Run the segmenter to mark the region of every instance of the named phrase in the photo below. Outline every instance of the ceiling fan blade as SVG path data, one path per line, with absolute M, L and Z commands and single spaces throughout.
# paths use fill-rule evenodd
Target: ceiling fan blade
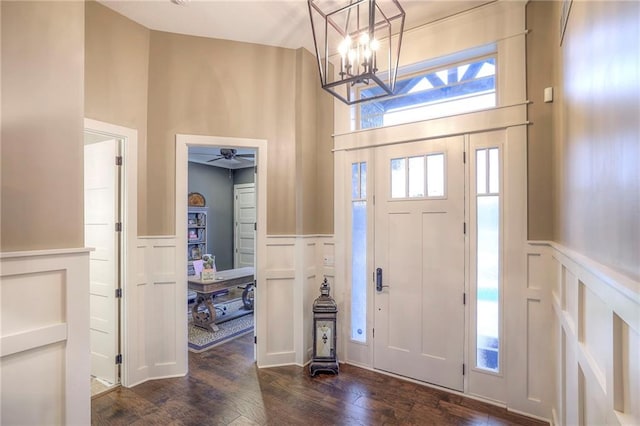
M 217 157 L 219 158 L 210 159 L 212 160 L 207 160 L 207 162 L 212 162 L 225 158 L 223 157 Z
M 238 157 L 251 158 L 255 157 L 255 154 L 236 154 L 235 157 Z

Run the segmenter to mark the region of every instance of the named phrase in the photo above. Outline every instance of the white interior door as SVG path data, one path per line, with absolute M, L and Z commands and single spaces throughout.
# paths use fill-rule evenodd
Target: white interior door
M 114 139 L 85 145 L 84 181 L 85 185 L 85 246 L 95 248 L 90 254 L 90 329 L 91 375 L 113 384 L 117 382 L 118 377 L 115 359 L 118 349 L 118 301 L 114 294 L 119 285 L 119 235 L 116 231 L 116 223 L 119 219 L 119 171 L 115 161 L 118 151 L 118 142 Z
M 457 390 L 463 391 L 464 311 L 463 301 L 465 281 L 464 266 L 464 190 L 463 137 L 457 137 L 396 145 L 377 148 L 375 154 L 375 267 L 381 270 L 383 288 L 375 294 L 374 367 L 379 369 Z
M 235 226 L 234 237 L 234 268 L 238 268 L 250 266 L 254 267 L 255 245 L 256 202 L 255 191 L 255 183 L 247 184 L 234 185 L 234 222 Z

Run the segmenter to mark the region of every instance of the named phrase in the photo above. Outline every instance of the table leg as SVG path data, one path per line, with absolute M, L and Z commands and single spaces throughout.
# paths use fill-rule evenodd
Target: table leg
M 208 330 L 214 332 L 219 330 L 218 326 L 214 322 L 216 318 L 216 312 L 211 295 L 203 295 L 198 293 L 195 304 L 192 309 L 192 314 L 194 325 Z M 200 308 L 204 303 L 205 311 L 200 312 Z

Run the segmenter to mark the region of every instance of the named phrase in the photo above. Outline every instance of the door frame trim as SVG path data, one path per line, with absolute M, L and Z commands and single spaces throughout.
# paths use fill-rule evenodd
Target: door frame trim
M 229 137 L 180 134 L 176 134 L 175 171 L 175 221 L 176 247 L 177 253 L 186 253 L 187 237 L 187 230 L 184 225 L 187 221 L 188 171 L 188 147 L 193 146 L 216 147 L 220 146 L 253 149 L 256 151 L 256 161 L 257 171 L 255 180 L 257 217 L 255 272 L 254 278 L 258 287 L 264 288 L 265 278 L 267 246 L 266 232 L 267 226 L 267 140 Z M 255 340 L 255 358 L 259 366 L 264 364 L 267 356 L 266 352 L 268 335 L 266 331 L 266 298 L 258 298 L 259 294 L 256 290 L 255 307 L 254 305 L 255 336 L 262 336 Z M 187 292 L 186 274 L 177 275 L 177 291 Z M 187 271 L 187 256 L 178 256 L 176 267 L 178 271 Z M 187 331 L 187 315 L 177 318 L 177 329 Z M 178 200 L 185 200 L 181 204 Z
M 136 311 L 135 306 L 131 306 L 127 303 L 129 291 L 134 287 L 135 279 L 135 261 L 130 259 L 136 259 L 137 241 L 137 229 L 138 219 L 137 215 L 138 177 L 138 133 L 136 129 L 129 128 L 84 117 L 84 125 L 83 132 L 96 133 L 122 140 L 121 152 L 123 157 L 123 168 L 121 176 L 121 205 L 123 226 L 120 257 L 121 265 L 121 286 L 123 293 L 119 317 L 120 339 L 120 351 L 123 356 L 120 373 L 120 385 L 127 387 L 132 376 L 128 370 L 129 366 L 127 362 L 136 351 L 137 342 L 130 340 L 129 326 L 133 326 L 134 322 L 130 323 L 129 318 L 135 318 Z

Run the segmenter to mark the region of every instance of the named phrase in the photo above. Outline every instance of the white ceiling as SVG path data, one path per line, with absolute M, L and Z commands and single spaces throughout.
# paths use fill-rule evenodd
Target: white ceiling
M 307 0 L 191 0 L 182 5 L 178 5 L 168 0 L 98 0 L 104 5 L 150 29 L 183 34 L 247 42 L 295 49 L 301 47 L 314 51 L 307 4 Z M 494 0 L 439 0 L 435 1 L 415 0 L 399 0 L 406 13 L 405 28 L 410 29 Z

